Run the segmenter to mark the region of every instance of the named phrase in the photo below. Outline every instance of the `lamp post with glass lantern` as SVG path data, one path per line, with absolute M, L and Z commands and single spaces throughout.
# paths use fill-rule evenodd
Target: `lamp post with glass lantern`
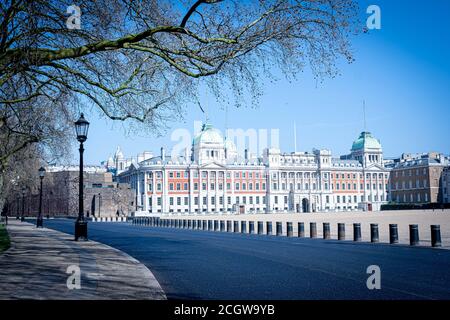
M 25 203 L 24 199 L 25 199 L 26 188 L 24 187 L 22 187 L 22 212 L 21 219 L 22 223 L 25 219 L 24 220 L 25 208 Z
M 39 170 L 40 185 L 39 202 L 39 207 L 38 216 L 37 220 L 36 225 L 37 228 L 41 228 L 43 227 L 42 208 L 42 199 L 43 185 L 43 181 L 45 174 L 45 168 L 41 167 Z
M 79 119 L 74 123 L 77 137 L 77 139 L 80 143 L 80 147 L 79 150 L 80 154 L 79 175 L 79 208 L 78 217 L 75 223 L 75 241 L 82 240 L 88 240 L 87 233 L 87 222 L 84 217 L 83 189 L 84 188 L 83 175 L 83 156 L 84 148 L 83 144 L 87 139 L 88 130 L 89 126 L 89 122 L 85 118 L 82 112 Z

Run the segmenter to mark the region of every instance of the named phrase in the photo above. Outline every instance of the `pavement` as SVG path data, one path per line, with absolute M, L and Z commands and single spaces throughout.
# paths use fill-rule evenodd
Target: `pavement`
M 11 247 L 0 255 L 0 299 L 68 299 L 72 300 L 145 299 L 157 300 L 166 299 L 166 295 L 150 270 L 144 265 L 127 254 L 109 246 L 94 241 L 80 242 L 75 242 L 72 235 L 46 228 L 36 229 L 33 224 L 16 220 L 9 219 L 8 230 L 11 241 Z M 69 289 L 67 283 L 68 279 L 77 268 L 80 272 L 80 289 Z M 67 221 L 73 228 L 74 220 Z
M 170 215 L 163 215 L 161 218 L 213 220 L 254 221 L 255 225 L 255 233 L 257 230 L 257 221 L 264 221 L 264 232 L 266 232 L 266 221 L 272 221 L 272 228 L 275 233 L 275 222 L 282 222 L 283 230 L 283 235 L 286 235 L 286 222 L 293 222 L 293 232 L 296 236 L 298 223 L 303 221 L 305 229 L 305 236 L 309 238 L 310 226 L 310 222 L 316 222 L 317 226 L 317 236 L 322 238 L 323 234 L 322 224 L 325 222 L 330 223 L 330 233 L 332 238 L 337 239 L 337 223 L 345 223 L 346 235 L 347 240 L 353 239 L 353 223 L 361 223 L 361 232 L 363 241 L 370 241 L 370 223 L 377 223 L 379 230 L 379 240 L 383 243 L 389 243 L 389 224 L 397 224 L 398 228 L 399 244 L 409 244 L 409 224 L 417 224 L 419 228 L 420 245 L 427 247 L 431 246 L 431 225 L 440 225 L 442 242 L 442 248 L 450 249 L 450 209 L 444 210 L 407 210 L 368 212 L 339 212 L 317 213 L 281 213 L 259 214 L 243 214 L 239 215 L 233 214 L 210 214 L 204 215 L 200 214 L 187 216 L 175 214 Z
M 346 300 L 401 299 L 450 299 L 450 251 L 427 247 L 413 247 L 406 245 L 397 245 L 362 243 L 347 241 L 242 234 L 156 227 L 140 226 L 123 223 L 90 222 L 88 226 L 91 239 L 104 243 L 119 249 L 134 257 L 151 269 L 169 299 L 228 299 L 247 300 L 251 299 L 274 300 L 284 299 L 291 300 L 342 299 Z M 381 290 L 369 290 L 367 286 L 368 275 L 367 268 L 373 265 L 379 266 Z M 72 232 L 73 221 L 62 219 L 45 221 L 46 226 L 65 232 Z

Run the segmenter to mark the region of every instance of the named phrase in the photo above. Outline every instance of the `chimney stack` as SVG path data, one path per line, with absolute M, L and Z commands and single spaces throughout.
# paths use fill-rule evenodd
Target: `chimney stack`
M 164 147 L 161 147 L 161 161 L 165 161 L 165 151 Z

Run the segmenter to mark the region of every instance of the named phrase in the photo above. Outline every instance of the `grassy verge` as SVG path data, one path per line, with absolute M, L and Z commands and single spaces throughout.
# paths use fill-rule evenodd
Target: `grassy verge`
M 0 225 L 0 253 L 1 253 L 6 250 L 10 247 L 10 242 L 8 234 L 5 226 L 4 225 Z

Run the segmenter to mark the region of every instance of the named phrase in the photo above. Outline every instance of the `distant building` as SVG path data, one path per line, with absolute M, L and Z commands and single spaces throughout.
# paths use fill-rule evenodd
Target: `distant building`
M 350 155 L 334 158 L 329 150 L 313 150 L 313 152 L 301 152 L 283 153 L 278 149 L 265 149 L 262 156 L 254 156 L 245 151 L 244 157 L 239 156 L 233 142 L 223 137 L 220 132 L 206 123 L 199 134 L 193 139 L 192 146 L 183 156 L 173 159 L 165 154 L 164 147 L 159 155 L 141 161 L 133 162 L 118 173 L 118 180 L 130 184 L 132 189 L 136 191 L 136 212 L 141 213 L 182 213 L 231 212 L 236 213 L 293 211 L 298 212 L 369 210 L 379 210 L 382 204 L 387 203 L 389 171 L 384 167 L 381 143 L 368 132 L 363 132 L 353 144 Z
M 401 204 L 404 203 L 413 204 L 436 203 L 442 203 L 444 199 L 443 173 L 444 169 L 450 165 L 450 159 L 442 154 L 433 152 L 422 154 L 403 154 L 401 157 L 390 162 L 388 166 L 391 170 L 390 188 L 391 198 L 393 202 Z
M 86 217 L 106 217 L 125 216 L 129 215 L 134 206 L 134 193 L 128 184 L 112 182 L 112 173 L 107 172 L 105 168 L 94 166 L 84 166 L 84 212 Z M 78 216 L 79 176 L 79 166 L 51 166 L 46 168 L 46 173 L 43 182 L 43 194 L 42 211 L 44 216 Z M 36 216 L 38 212 L 39 198 L 39 190 L 27 190 L 25 197 L 25 216 Z M 16 201 L 14 205 L 20 207 L 18 211 L 21 213 L 21 201 Z M 12 212 L 15 212 L 13 207 Z
M 444 168 L 442 175 L 443 193 L 443 202 L 446 203 L 450 203 L 450 166 Z

